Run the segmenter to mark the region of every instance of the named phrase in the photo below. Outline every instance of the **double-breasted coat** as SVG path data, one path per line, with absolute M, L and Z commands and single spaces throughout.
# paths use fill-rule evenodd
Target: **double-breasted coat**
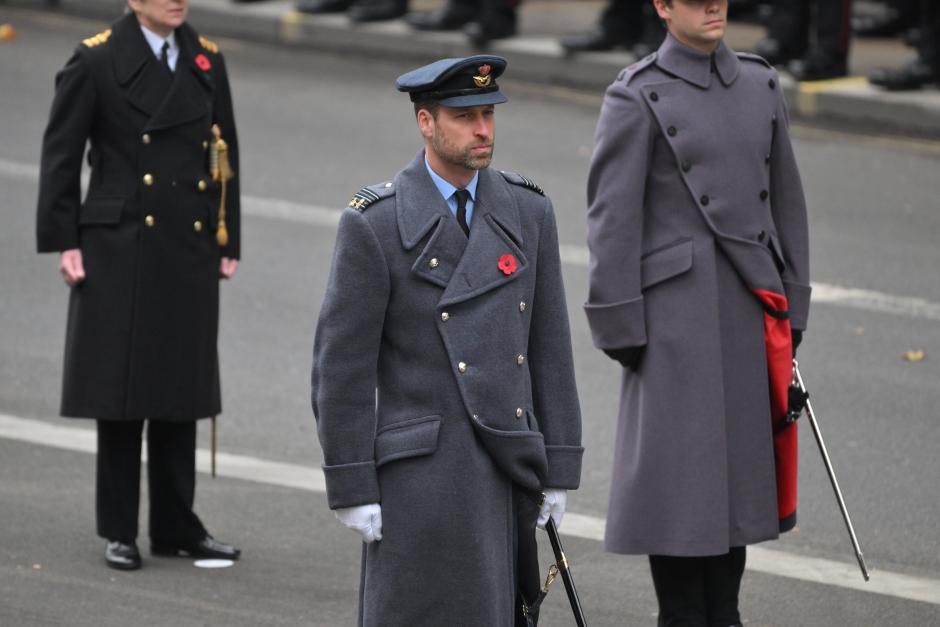
M 216 45 L 184 24 L 175 31 L 180 50 L 175 72 L 170 73 L 155 56 L 131 12 L 103 32 L 82 42 L 56 79 L 56 93 L 43 142 L 37 225 L 38 248 L 41 253 L 80 248 L 87 279 L 70 290 L 61 414 L 68 416 L 104 419 L 192 419 L 216 414 L 221 410 L 217 349 L 219 259 L 240 257 L 238 176 L 228 182 L 226 210 L 228 245 L 220 248 L 216 241 L 220 187 L 211 181 L 209 158 L 212 124 L 218 124 L 228 145 L 232 169 L 238 170 L 238 148 L 229 86 L 224 60 Z M 81 199 L 80 175 L 87 142 L 91 174 L 86 197 Z
M 605 543 L 611 552 L 690 556 L 724 554 L 730 548 L 777 537 L 779 531 L 765 329 L 765 309 L 756 294 L 765 290 L 787 297 L 792 328 L 805 329 L 809 303 L 807 221 L 805 201 L 788 133 L 785 106 L 776 72 L 759 57 L 732 52 L 723 42 L 712 55 L 697 52 L 668 36 L 658 52 L 624 70 L 607 91 L 599 119 L 588 185 L 589 209 L 590 285 L 586 313 L 598 349 L 646 346 L 637 371 L 624 371 Z
M 469 238 L 465 236 L 427 172 L 423 152 L 391 182 L 363 189 L 341 216 L 331 272 L 318 323 L 313 357 L 312 402 L 323 452 L 329 506 L 335 509 L 380 502 L 382 508 L 383 540 L 365 546 L 362 572 L 360 618 L 362 625 L 511 625 L 513 620 L 513 483 L 529 490 L 578 487 L 582 454 L 580 418 L 554 216 L 550 201 L 522 177 L 481 169 Z

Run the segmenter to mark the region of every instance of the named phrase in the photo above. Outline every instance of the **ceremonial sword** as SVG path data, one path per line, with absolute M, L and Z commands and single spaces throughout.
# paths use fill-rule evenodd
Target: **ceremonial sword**
M 804 383 L 800 372 L 798 361 L 793 359 L 793 381 L 801 393 L 804 405 L 795 409 L 791 408 L 787 419 L 795 420 L 804 408 L 811 425 L 844 521 L 849 534 L 862 575 L 865 581 L 869 581 L 869 575 L 861 549 L 837 479 L 824 441 Z
M 545 526 L 553 551 L 556 561 L 555 566 L 561 575 L 572 610 L 578 627 L 586 627 L 586 622 L 583 612 L 569 567 L 554 520 L 550 515 Z

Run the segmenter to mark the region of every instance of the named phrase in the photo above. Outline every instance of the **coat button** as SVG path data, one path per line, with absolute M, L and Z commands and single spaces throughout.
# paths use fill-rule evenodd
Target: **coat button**
M 700 197 L 700 202 L 702 206 L 706 206 L 709 204 L 710 200 L 708 196 L 704 195 Z
M 450 316 L 448 312 L 442 312 L 441 316 L 441 320 L 445 322 L 449 320 Z
M 650 96 L 650 100 L 656 103 L 659 99 L 658 93 L 654 91 L 655 92 L 651 92 Z
M 467 364 L 464 362 L 459 362 L 457 368 L 458 366 L 458 371 L 461 373 L 465 373 L 467 370 Z
M 523 301 L 519 303 L 519 309 L 520 313 L 524 313 L 526 310 L 527 306 L 525 302 Z
M 432 269 L 436 268 L 439 264 L 439 260 L 436 258 L 431 258 L 428 263 L 429 267 Z
M 150 144 L 151 142 L 151 137 L 150 135 L 146 133 L 142 135 L 142 140 L 143 144 Z
M 772 123 L 775 124 L 777 123 L 777 116 L 778 115 L 774 114 L 772 116 Z
M 153 216 L 151 215 L 146 215 L 144 220 L 146 225 L 146 226 L 151 227 L 153 226 L 155 221 Z
M 682 161 L 681 166 L 681 168 L 683 172 L 687 172 L 691 169 L 691 165 L 690 162 L 686 161 Z
M 768 154 L 766 155 L 765 156 L 765 164 L 769 164 L 771 160 L 771 156 L 772 155 Z
M 200 179 L 197 184 L 199 191 L 205 191 L 207 188 L 207 184 L 205 180 L 201 179 Z
M 759 242 L 763 242 L 765 240 L 766 236 L 766 231 L 762 230 L 758 233 L 757 238 Z
M 770 80 L 769 78 L 768 84 L 771 89 L 775 89 L 776 85 L 776 81 L 772 78 Z
M 148 173 L 143 176 L 143 183 L 147 186 L 151 186 L 154 182 L 154 177 L 150 174 Z
M 524 410 L 520 407 L 518 408 L 517 408 L 515 412 L 516 418 L 522 418 L 524 414 Z
M 760 198 L 762 201 L 766 201 L 769 195 L 768 191 L 766 190 L 761 190 L 760 194 Z
M 201 232 L 202 228 L 202 222 L 197 220 L 193 223 L 193 227 L 195 232 Z
M 519 365 L 523 365 L 525 361 L 525 356 L 521 354 L 519 355 L 518 355 L 516 359 L 516 363 Z
M 667 134 L 671 137 L 675 137 L 677 134 L 677 130 L 674 126 L 670 126 L 667 130 Z

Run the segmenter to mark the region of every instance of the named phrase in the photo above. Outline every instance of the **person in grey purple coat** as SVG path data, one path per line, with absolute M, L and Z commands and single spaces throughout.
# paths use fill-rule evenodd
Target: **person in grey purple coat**
M 654 6 L 670 32 L 657 52 L 623 70 L 607 91 L 599 119 L 588 184 L 589 296 L 585 306 L 595 345 L 624 366 L 605 544 L 610 552 L 648 555 L 660 609 L 659 625 L 724 626 L 740 624 L 738 597 L 747 545 L 773 539 L 796 523 L 796 426 L 775 428 L 785 413 L 792 356 L 806 326 L 810 297 L 806 203 L 787 129 L 788 119 L 776 72 L 762 58 L 732 51 L 723 41 L 728 0 L 655 0 Z
M 506 101 L 495 82 L 507 64 L 500 56 L 480 55 L 439 61 L 400 76 L 396 87 L 410 95 L 425 148 L 393 179 L 357 192 L 340 220 L 331 272 L 317 327 L 313 358 L 312 399 L 323 455 L 328 503 L 342 523 L 364 539 L 358 623 L 363 626 L 467 625 L 497 627 L 532 624 L 533 616 L 522 616 L 522 602 L 534 603 L 540 586 L 534 529 L 564 513 L 566 490 L 578 488 L 582 456 L 580 419 L 553 204 L 538 186 L 520 175 L 490 169 L 495 135 L 495 105 Z

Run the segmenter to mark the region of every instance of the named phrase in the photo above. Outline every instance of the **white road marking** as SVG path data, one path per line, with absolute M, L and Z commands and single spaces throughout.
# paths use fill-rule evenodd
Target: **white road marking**
M 940 304 L 923 299 L 898 296 L 865 289 L 849 288 L 823 283 L 813 283 L 812 300 L 814 304 L 827 304 L 874 312 L 886 313 L 936 321 L 940 321 Z M 244 214 L 249 216 L 333 228 L 338 224 L 342 207 L 333 208 L 242 194 L 242 209 Z M 0 159 L 0 177 L 38 181 L 40 171 L 36 165 Z M 560 244 L 561 261 L 566 265 L 587 268 L 589 261 L 588 247 L 568 244 Z
M 871 581 L 864 583 L 855 564 L 795 554 L 776 549 L 753 546 L 748 548 L 747 570 L 815 583 L 933 604 L 940 605 L 940 580 L 883 571 L 873 571 Z M 217 475 L 223 477 L 318 493 L 325 493 L 325 483 L 321 469 L 301 465 L 270 461 L 253 457 L 219 452 L 217 456 Z M 0 414 L 0 438 L 37 445 L 94 454 L 96 450 L 96 434 L 93 429 L 55 424 L 49 422 Z M 602 518 L 569 512 L 565 515 L 563 529 L 565 536 L 602 542 L 605 522 Z M 209 450 L 197 449 L 197 470 L 209 474 Z

